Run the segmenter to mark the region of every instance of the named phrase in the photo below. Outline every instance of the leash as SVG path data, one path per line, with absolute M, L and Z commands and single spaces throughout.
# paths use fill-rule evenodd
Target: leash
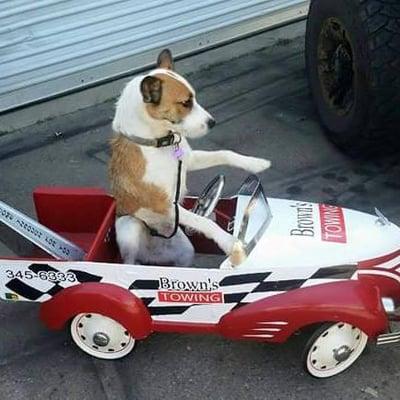
M 154 237 L 159 237 L 165 239 L 172 239 L 176 234 L 179 227 L 179 200 L 181 187 L 182 173 L 182 163 L 183 151 L 180 146 L 181 138 L 180 134 L 173 132 L 169 132 L 169 134 L 163 137 L 156 139 L 147 139 L 134 135 L 124 136 L 133 142 L 140 145 L 159 148 L 163 147 L 174 146 L 173 156 L 178 160 L 177 169 L 177 179 L 176 190 L 173 204 L 175 209 L 175 219 L 173 232 L 168 236 L 160 234 L 156 229 L 152 228 L 142 220 L 143 223 L 149 231 L 150 235 Z
M 154 237 L 160 237 L 165 239 L 169 239 L 173 238 L 176 234 L 178 230 L 179 226 L 179 201 L 181 185 L 181 183 L 182 159 L 178 159 L 177 174 L 177 182 L 174 202 L 173 202 L 175 209 L 175 218 L 174 229 L 172 233 L 170 235 L 166 236 L 161 234 L 156 230 L 155 229 L 150 227 L 143 221 L 142 221 L 149 231 L 150 235 Z

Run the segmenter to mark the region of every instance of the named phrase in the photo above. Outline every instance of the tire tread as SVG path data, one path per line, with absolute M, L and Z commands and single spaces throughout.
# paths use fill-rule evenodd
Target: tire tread
M 367 32 L 369 40 L 369 45 L 372 74 L 372 81 L 377 84 L 372 85 L 374 104 L 374 108 L 377 112 L 376 118 L 371 118 L 371 131 L 381 131 L 382 127 L 388 122 L 400 122 L 400 112 L 396 112 L 396 105 L 400 104 L 400 72 L 399 68 L 400 52 L 400 27 L 399 23 L 400 7 L 399 3 L 391 0 L 360 0 L 361 13 L 364 10 L 368 17 L 364 22 Z
M 358 38 L 355 40 L 367 40 L 366 52 L 365 54 L 369 67 L 367 78 L 368 82 L 368 113 L 361 129 L 341 135 L 337 134 L 321 119 L 323 125 L 327 130 L 332 140 L 350 154 L 355 155 L 367 155 L 374 151 L 381 152 L 382 144 L 386 146 L 386 141 L 397 143 L 400 138 L 395 137 L 400 125 L 400 0 L 348 0 L 348 8 L 347 12 L 360 21 L 361 25 L 362 39 Z M 311 0 L 311 9 L 318 9 L 319 0 Z

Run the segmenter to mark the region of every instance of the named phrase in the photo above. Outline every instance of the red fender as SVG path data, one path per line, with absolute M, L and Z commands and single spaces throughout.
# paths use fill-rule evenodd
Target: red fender
M 236 339 L 247 339 L 280 343 L 285 341 L 296 331 L 308 325 L 324 322 L 345 322 L 356 326 L 362 330 L 370 337 L 374 337 L 388 330 L 388 320 L 382 305 L 378 288 L 372 285 L 367 285 L 355 280 L 349 280 L 312 286 L 293 290 L 285 293 L 266 298 L 244 306 L 223 316 L 218 324 L 220 333 L 227 338 Z
M 62 290 L 49 300 L 41 304 L 40 313 L 40 318 L 49 329 L 62 329 L 69 320 L 79 313 L 98 313 L 111 318 L 117 321 L 127 329 L 135 339 L 145 339 L 152 331 L 152 320 L 148 311 L 143 302 L 128 290 L 112 284 L 89 282 L 76 285 Z

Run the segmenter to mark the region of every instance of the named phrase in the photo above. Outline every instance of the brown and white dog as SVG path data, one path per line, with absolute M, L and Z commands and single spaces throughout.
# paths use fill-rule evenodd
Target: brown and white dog
M 161 138 L 173 132 L 181 137 L 180 146 L 183 152 L 182 162 L 180 199 L 186 194 L 186 172 L 222 165 L 228 165 L 240 168 L 256 173 L 268 168 L 271 164 L 268 160 L 240 155 L 231 151 L 195 151 L 190 148 L 186 138 L 196 138 L 204 135 L 216 124 L 212 116 L 197 103 L 195 90 L 184 78 L 173 71 L 173 60 L 169 50 L 165 50 L 159 54 L 157 68 L 146 75 L 133 78 L 126 86 L 117 103 L 113 126 L 115 135 L 111 142 L 112 155 L 109 168 L 112 191 L 117 204 L 116 237 L 122 257 L 125 263 L 170 264 L 178 266 L 192 266 L 194 251 L 192 244 L 180 228 L 170 240 L 150 235 L 149 227 L 164 235 L 168 235 L 174 230 L 175 220 L 175 207 L 173 203 L 177 184 L 177 159 L 173 155 L 174 146 L 156 147 L 141 144 L 141 138 L 145 141 Z M 179 224 L 200 232 L 214 241 L 229 256 L 234 248 L 234 238 L 209 219 L 197 215 L 179 206 Z

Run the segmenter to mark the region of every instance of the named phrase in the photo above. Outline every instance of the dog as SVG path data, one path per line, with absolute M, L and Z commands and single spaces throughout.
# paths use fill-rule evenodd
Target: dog
M 116 224 L 116 239 L 124 262 L 131 264 L 137 263 L 162 265 L 191 266 L 194 258 L 194 247 L 179 225 L 201 233 L 213 241 L 228 255 L 237 250 L 234 237 L 209 219 L 200 216 L 182 207 L 179 203 L 186 193 L 186 172 L 222 165 L 227 165 L 244 169 L 252 173 L 258 173 L 270 167 L 270 161 L 263 159 L 241 155 L 231 151 L 204 151 L 192 150 L 187 140 L 202 137 L 215 125 L 215 119 L 196 101 L 196 92 L 187 80 L 174 71 L 174 64 L 171 52 L 167 48 L 158 55 L 157 68 L 145 75 L 135 77 L 126 85 L 116 105 L 116 110 L 112 125 L 114 136 L 111 141 L 111 155 L 109 170 L 111 189 L 116 201 L 117 211 Z

